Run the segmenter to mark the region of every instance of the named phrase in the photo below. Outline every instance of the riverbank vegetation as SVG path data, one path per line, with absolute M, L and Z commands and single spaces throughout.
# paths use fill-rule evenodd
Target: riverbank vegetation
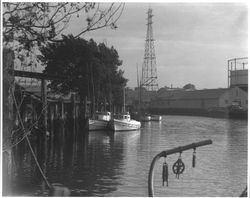
M 118 53 L 114 47 L 109 47 L 102 43 L 97 44 L 93 39 L 87 40 L 80 38 L 75 38 L 71 35 L 67 36 L 63 36 L 63 40 L 58 43 L 51 43 L 41 49 L 42 54 L 39 59 L 45 64 L 45 68 L 44 73 L 63 76 L 67 76 L 68 80 L 64 82 L 54 80 L 48 86 L 54 91 L 65 93 L 72 91 L 78 92 L 82 100 L 87 96 L 89 98 L 97 104 L 102 103 L 109 102 L 116 105 L 121 105 L 122 99 L 122 89 L 126 84 L 127 80 L 123 76 L 123 71 L 119 67 L 123 64 L 119 57 Z

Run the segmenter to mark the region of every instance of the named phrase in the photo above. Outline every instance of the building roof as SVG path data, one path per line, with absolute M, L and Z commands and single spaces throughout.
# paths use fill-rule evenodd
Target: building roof
M 75 92 L 69 92 L 68 94 L 56 93 L 52 92 L 48 90 L 47 94 L 47 98 L 51 101 L 56 101 L 60 99 L 63 99 L 65 101 L 71 101 L 71 95 Z M 38 85 L 34 86 L 35 85 L 31 86 L 20 86 L 19 84 L 19 88 L 20 87 L 27 92 L 39 98 L 41 98 L 41 86 Z
M 138 101 L 139 99 L 139 90 L 137 89 L 134 90 L 130 89 L 126 89 L 125 96 L 126 94 L 126 104 L 132 104 L 134 100 L 135 101 Z M 144 102 L 150 102 L 152 98 L 156 96 L 156 91 L 151 91 L 141 90 L 141 100 Z
M 157 99 L 176 99 L 174 100 L 183 99 L 215 99 L 230 89 L 227 88 L 222 88 L 218 89 L 213 89 L 195 90 L 191 91 L 179 90 L 163 91 L 157 95 Z

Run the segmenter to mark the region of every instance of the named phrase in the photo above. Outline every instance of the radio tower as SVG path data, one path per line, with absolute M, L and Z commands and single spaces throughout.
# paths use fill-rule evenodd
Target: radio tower
M 153 17 L 151 8 L 149 8 L 147 14 L 148 14 L 147 21 L 147 30 L 146 39 L 144 56 L 144 60 L 142 70 L 142 82 L 141 86 L 145 88 L 149 91 L 157 91 L 158 89 L 157 75 L 156 60 L 155 52 L 153 35 L 152 22 L 152 17 Z

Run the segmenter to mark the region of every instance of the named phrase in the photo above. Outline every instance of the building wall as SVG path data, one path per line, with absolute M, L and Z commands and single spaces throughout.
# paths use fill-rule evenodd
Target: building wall
M 242 109 L 248 109 L 248 93 L 237 87 L 233 87 L 235 88 L 231 88 L 230 91 L 227 92 L 220 97 L 219 103 L 221 107 L 227 107 L 234 104 L 238 104 L 244 108 Z
M 171 98 L 171 96 L 165 98 L 159 99 L 152 101 L 150 107 L 153 108 L 169 108 L 196 109 L 207 109 L 221 107 L 227 107 L 233 104 L 238 102 L 244 109 L 248 109 L 248 96 L 247 92 L 246 92 L 241 89 L 237 87 L 236 87 L 229 89 L 223 93 L 223 92 L 219 95 L 218 96 L 214 96 L 214 98 L 198 98 L 196 95 L 196 98 L 191 98 L 175 99 Z
M 165 100 L 157 100 L 153 102 L 152 101 L 151 107 L 154 108 L 180 108 L 197 109 L 205 109 L 213 107 L 218 107 L 219 101 L 218 99 L 167 99 Z
M 214 107 L 218 107 L 219 105 L 219 98 L 214 98 L 212 99 L 203 99 L 204 103 L 203 109 L 204 108 L 205 109 L 213 108 Z
M 230 96 L 230 91 L 229 91 L 225 93 L 220 96 L 219 101 L 219 107 L 227 107 L 231 105 Z

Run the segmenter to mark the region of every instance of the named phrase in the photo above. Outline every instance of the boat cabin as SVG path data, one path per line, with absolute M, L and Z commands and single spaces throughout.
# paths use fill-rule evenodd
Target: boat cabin
M 118 114 L 116 117 L 116 119 L 125 120 L 130 121 L 131 119 L 129 112 L 128 112 L 124 114 Z
M 95 117 L 95 119 L 100 120 L 110 121 L 111 117 L 111 112 L 96 112 Z

